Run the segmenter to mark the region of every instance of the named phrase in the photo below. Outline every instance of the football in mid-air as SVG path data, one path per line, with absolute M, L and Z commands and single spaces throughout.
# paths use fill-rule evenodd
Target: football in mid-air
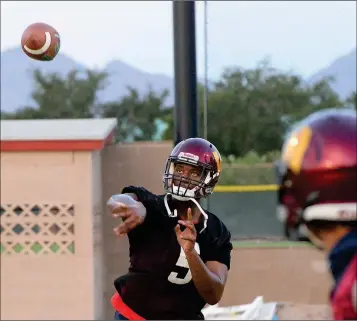
M 27 27 L 24 31 L 22 35 L 21 44 L 22 48 L 26 55 L 33 59 L 41 61 L 50 61 L 54 59 L 58 53 L 60 49 L 60 38 L 59 34 L 56 29 L 49 25 L 44 23 L 34 23 Z

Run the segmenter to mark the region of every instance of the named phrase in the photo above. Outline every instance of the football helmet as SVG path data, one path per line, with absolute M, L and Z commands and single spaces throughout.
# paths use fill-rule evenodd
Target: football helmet
M 356 151 L 356 111 L 349 109 L 329 109 L 313 113 L 297 125 L 288 136 L 283 145 L 281 158 L 277 165 L 276 171 L 279 183 L 278 196 L 278 207 L 287 206 L 283 200 L 285 196 L 289 197 L 296 207 L 296 215 L 301 222 L 318 221 L 331 221 L 336 222 L 356 220 L 357 190 L 356 176 L 357 172 Z
M 165 203 L 169 216 L 176 217 L 178 211 L 171 212 L 167 203 L 167 196 L 171 195 L 175 200 L 184 201 L 192 200 L 198 207 L 207 220 L 207 216 L 199 204 L 197 200 L 206 197 L 211 194 L 219 179 L 222 169 L 222 163 L 220 154 L 215 146 L 207 140 L 200 138 L 190 138 L 182 141 L 174 147 L 167 161 L 163 179 L 164 188 L 166 193 L 165 198 Z M 199 174 L 194 178 L 185 176 L 177 173 L 175 169 L 178 164 L 183 164 L 190 165 L 197 169 Z

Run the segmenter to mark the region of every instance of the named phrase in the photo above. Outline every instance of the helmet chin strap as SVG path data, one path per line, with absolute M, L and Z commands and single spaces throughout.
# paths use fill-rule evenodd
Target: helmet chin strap
M 166 193 L 165 197 L 164 198 L 164 203 L 169 217 L 176 217 L 178 216 L 177 211 L 178 210 L 174 209 L 173 214 L 171 211 L 169 207 L 167 199 L 168 195 L 171 195 L 172 197 L 181 201 L 188 201 L 190 200 L 195 203 L 195 204 L 198 208 L 204 217 L 204 226 L 199 233 L 201 233 L 205 230 L 207 226 L 208 216 L 197 201 L 196 199 L 192 198 L 188 198 L 180 196 L 177 197 L 171 193 Z

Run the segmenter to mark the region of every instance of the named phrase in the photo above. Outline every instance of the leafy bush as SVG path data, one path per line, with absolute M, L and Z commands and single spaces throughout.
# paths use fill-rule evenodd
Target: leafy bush
M 252 150 L 242 157 L 235 157 L 233 154 L 226 157 L 222 157 L 223 165 L 222 175 L 219 182 L 220 185 L 262 185 L 275 184 L 276 182 L 275 172 L 273 162 L 280 158 L 280 151 L 272 151 L 262 155 L 258 155 L 258 153 Z

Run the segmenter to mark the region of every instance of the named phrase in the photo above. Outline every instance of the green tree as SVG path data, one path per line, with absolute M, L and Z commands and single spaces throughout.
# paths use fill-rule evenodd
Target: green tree
M 156 95 L 150 86 L 147 94 L 141 96 L 135 88 L 129 87 L 127 95 L 115 101 L 104 103 L 97 103 L 97 93 L 105 88 L 108 73 L 101 71 L 86 70 L 83 74 L 76 70 L 71 71 L 64 77 L 56 73 L 44 74 L 40 70 L 35 70 L 33 74 L 35 86 L 32 96 L 35 103 L 35 107 L 25 107 L 20 109 L 14 113 L 8 113 L 2 112 L 1 119 L 39 119 L 74 118 L 115 117 L 118 119 L 117 136 L 118 141 L 129 140 L 151 140 L 157 132 L 157 121 L 165 117 L 164 103 L 168 95 L 167 89 Z
M 165 90 L 159 94 L 155 93 L 150 86 L 147 93 L 142 98 L 136 89 L 128 86 L 128 94 L 117 101 L 109 102 L 102 105 L 102 113 L 103 117 L 115 117 L 118 121 L 118 126 L 116 134 L 116 139 L 119 141 L 133 140 L 138 141 L 152 140 L 157 131 L 157 125 L 156 121 L 164 118 L 167 113 L 164 108 L 164 104 L 169 92 Z
M 97 93 L 104 88 L 107 76 L 106 72 L 87 70 L 82 74 L 76 70 L 71 71 L 64 78 L 57 73 L 53 73 L 45 75 L 39 70 L 35 70 L 33 74 L 35 84 L 35 88 L 32 94 L 32 97 L 35 103 L 35 107 L 25 107 L 13 113 L 8 113 L 4 115 L 5 118 L 18 119 L 45 119 L 68 118 L 92 118 L 96 115 L 100 114 L 100 107 L 96 101 Z
M 357 111 L 357 95 L 356 91 L 352 93 L 346 100 L 346 102 L 347 104 L 353 106 Z
M 11 119 L 16 120 L 14 119 L 20 120 L 20 119 L 24 120 L 33 119 L 45 119 L 46 117 L 38 110 L 34 108 L 30 107 L 25 107 L 20 109 L 15 112 L 2 112 L 1 115 L 1 119 Z
M 275 69 L 265 60 L 258 64 L 257 68 L 245 70 L 238 68 L 226 69 L 218 82 L 214 83 L 208 94 L 208 139 L 214 143 L 223 155 L 234 155 L 240 157 L 253 150 L 260 155 L 280 149 L 285 132 L 297 121 L 303 118 L 312 112 L 326 108 L 343 106 L 337 95 L 330 87 L 331 79 L 325 79 L 309 87 L 304 82 L 298 75 L 285 74 Z M 166 116 L 166 121 L 169 126 L 165 134 L 165 138 L 172 138 L 173 128 L 172 114 Z M 199 88 L 199 119 L 203 120 L 203 111 L 202 88 Z M 200 136 L 203 132 L 201 121 L 200 123 Z

